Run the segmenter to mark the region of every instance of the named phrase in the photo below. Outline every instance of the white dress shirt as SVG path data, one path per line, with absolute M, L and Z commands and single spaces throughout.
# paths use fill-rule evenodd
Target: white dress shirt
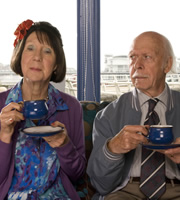
M 166 113 L 167 107 L 167 85 L 164 90 L 160 95 L 156 97 L 157 99 L 158 97 L 159 101 L 156 106 L 154 110 L 156 111 L 160 119 L 160 123 L 164 125 L 166 124 L 165 111 Z M 136 149 L 134 158 L 131 169 L 130 174 L 131 177 L 140 177 L 141 163 L 141 159 L 142 145 L 138 145 L 137 149 Z M 180 173 L 177 167 L 176 163 L 172 162 L 169 158 L 165 157 L 166 175 L 167 178 L 172 179 L 176 179 L 174 178 L 180 179 Z M 149 96 L 146 95 L 138 90 L 138 95 L 140 103 L 140 105 L 142 113 L 141 121 L 141 125 L 143 125 L 148 111 L 148 102 Z

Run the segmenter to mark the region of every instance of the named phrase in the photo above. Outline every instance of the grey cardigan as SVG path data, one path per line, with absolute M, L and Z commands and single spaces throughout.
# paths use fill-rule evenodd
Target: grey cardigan
M 98 192 L 93 199 L 99 199 L 100 195 L 104 196 L 113 191 L 118 187 L 121 188 L 128 182 L 129 178 L 129 172 L 133 161 L 135 150 L 133 150 L 125 154 L 114 155 L 111 153 L 104 150 L 108 139 L 113 137 L 126 125 L 136 125 L 140 124 L 141 116 L 141 111 L 136 89 L 132 91 L 121 95 L 119 99 L 115 100 L 104 109 L 99 112 L 96 117 L 94 122 L 93 133 L 93 149 L 88 163 L 87 172 L 90 177 L 91 182 Z M 167 124 L 173 125 L 174 138 L 180 137 L 180 92 L 170 90 L 168 86 L 168 105 L 166 113 L 166 120 Z M 180 165 L 178 165 L 178 166 L 180 170 Z M 110 157 L 111 159 L 107 158 Z

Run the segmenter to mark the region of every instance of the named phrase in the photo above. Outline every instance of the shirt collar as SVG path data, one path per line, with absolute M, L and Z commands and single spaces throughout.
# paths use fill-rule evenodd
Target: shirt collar
M 49 99 L 47 103 L 50 107 L 56 108 L 56 110 L 68 110 L 68 107 L 64 100 L 62 99 L 60 91 L 56 89 L 53 85 L 49 84 L 48 89 L 48 95 Z M 5 103 L 6 105 L 10 103 L 11 102 L 17 102 L 23 101 L 22 94 L 21 86 L 23 81 L 22 79 L 21 81 L 14 86 L 10 91 L 7 98 Z
M 54 107 L 55 105 L 56 109 L 57 110 L 68 110 L 68 107 L 64 100 L 62 99 L 60 91 L 56 89 L 53 85 L 49 84 L 48 91 L 48 96 L 49 98 L 48 103 L 49 107 Z
M 166 107 L 167 105 L 167 100 L 168 94 L 167 90 L 167 86 L 165 83 L 165 87 L 163 91 L 160 95 L 159 95 L 154 98 L 158 98 L 160 102 L 162 102 Z M 140 103 L 140 107 L 150 99 L 150 97 L 142 92 L 138 89 L 137 89 L 139 101 Z

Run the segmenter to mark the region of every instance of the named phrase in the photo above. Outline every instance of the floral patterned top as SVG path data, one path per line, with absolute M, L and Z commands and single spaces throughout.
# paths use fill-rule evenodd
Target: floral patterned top
M 23 133 L 19 129 L 19 134 L 16 145 L 15 158 L 15 168 L 11 186 L 8 193 L 8 199 L 25 200 L 25 199 L 32 200 L 36 199 L 39 200 L 43 199 L 44 200 L 70 200 L 62 184 L 61 179 L 59 176 L 59 171 L 61 166 L 55 150 L 47 143 L 40 137 L 34 137 L 28 136 Z M 59 91 L 54 88 L 51 84 L 49 84 L 48 93 L 49 99 L 47 103 L 49 110 L 47 118 L 43 120 L 38 120 L 38 125 L 46 125 L 51 124 L 56 115 L 53 110 L 53 104 L 54 106 L 53 97 L 58 98 L 59 105 L 56 109 L 66 110 L 68 108 L 61 97 L 59 95 Z M 6 101 L 6 105 L 11 102 L 17 102 L 22 101 L 21 80 L 9 94 Z M 21 128 L 31 127 L 36 125 L 30 119 L 26 119 L 22 124 Z M 51 115 L 51 121 L 47 120 Z M 52 114 L 54 115 L 52 118 Z

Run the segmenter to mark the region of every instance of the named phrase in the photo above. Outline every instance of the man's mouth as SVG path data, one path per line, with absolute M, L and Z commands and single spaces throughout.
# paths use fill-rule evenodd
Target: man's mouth
M 140 74 L 135 73 L 135 74 L 132 75 L 132 78 L 135 79 L 142 79 L 150 77 L 148 75 Z

